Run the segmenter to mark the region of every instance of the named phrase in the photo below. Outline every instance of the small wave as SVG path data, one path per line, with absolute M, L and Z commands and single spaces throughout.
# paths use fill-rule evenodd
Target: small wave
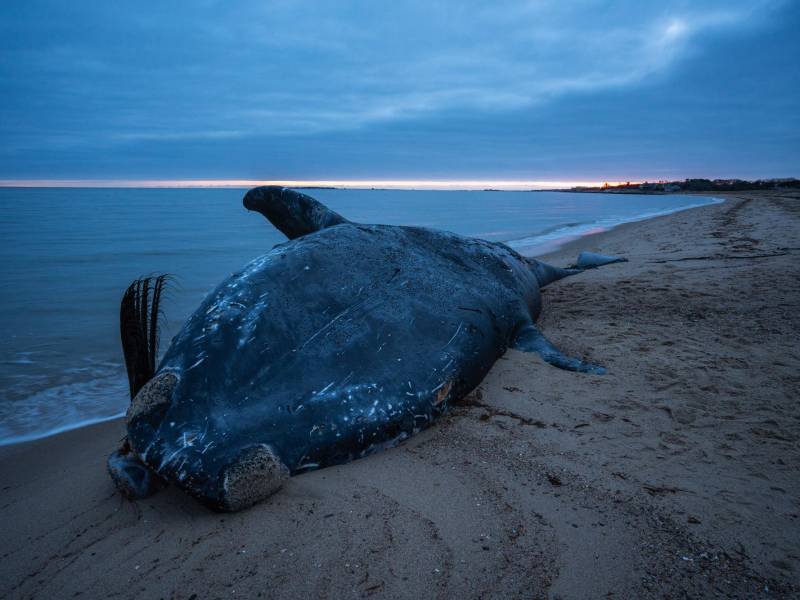
M 636 222 L 667 215 L 698 207 L 722 203 L 725 199 L 708 197 L 704 201 L 672 208 L 642 213 L 628 217 L 611 217 L 584 223 L 572 223 L 555 227 L 535 235 L 523 238 L 508 240 L 505 244 L 527 256 L 536 256 L 555 251 L 566 243 L 575 239 L 596 233 L 604 232 L 622 224 Z
M 31 351 L 20 351 L 16 352 L 14 357 L 7 360 L 0 361 L 0 364 L 11 365 L 29 365 L 37 363 L 31 357 L 38 353 L 37 352 Z
M 122 373 L 117 372 L 112 375 L 101 377 L 87 381 L 58 384 L 39 391 L 25 398 L 0 403 L 0 446 L 35 440 L 73 429 L 116 418 L 123 415 L 128 403 L 127 381 Z
M 113 420 L 124 416 L 126 411 L 122 411 L 112 415 L 82 420 L 41 432 L 37 432 L 4 438 L 0 438 L 0 447 L 15 444 L 33 441 L 41 439 L 69 431 L 96 424 Z

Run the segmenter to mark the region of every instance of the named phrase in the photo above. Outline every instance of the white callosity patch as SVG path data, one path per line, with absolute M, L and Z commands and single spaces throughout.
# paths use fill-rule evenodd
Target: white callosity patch
M 278 491 L 289 475 L 289 471 L 271 447 L 266 444 L 259 444 L 240 453 L 236 461 L 224 469 L 222 477 L 222 504 L 221 508 L 232 511 L 239 510 L 255 503 Z
M 179 381 L 179 377 L 177 373 L 168 370 L 157 375 L 143 386 L 131 403 L 126 414 L 126 419 L 128 423 L 141 416 L 145 416 L 155 410 L 170 402 L 174 390 Z

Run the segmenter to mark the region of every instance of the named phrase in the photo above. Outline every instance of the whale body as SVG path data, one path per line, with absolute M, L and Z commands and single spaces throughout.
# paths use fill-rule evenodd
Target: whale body
M 176 484 L 216 510 L 239 510 L 274 493 L 288 476 L 356 459 L 396 444 L 428 426 L 452 404 L 473 390 L 508 347 L 539 353 L 546 361 L 565 369 L 602 374 L 603 368 L 561 354 L 534 326 L 542 308 L 540 288 L 557 279 L 621 259 L 584 253 L 576 268 L 561 269 L 524 257 L 505 245 L 426 228 L 352 223 L 306 195 L 278 187 L 263 187 L 248 191 L 244 205 L 263 214 L 290 238 L 234 273 L 209 294 L 173 339 L 154 375 L 135 396 L 127 415 L 127 447 L 113 454 L 108 465 L 114 479 L 129 496 L 148 496 L 160 481 Z

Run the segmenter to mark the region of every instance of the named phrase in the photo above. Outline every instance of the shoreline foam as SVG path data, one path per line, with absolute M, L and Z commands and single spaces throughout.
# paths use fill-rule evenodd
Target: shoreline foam
M 521 254 L 533 257 L 549 254 L 556 252 L 570 242 L 613 230 L 615 228 L 625 224 L 641 222 L 646 220 L 725 202 L 724 198 L 702 196 L 710 201 L 706 201 L 676 208 L 649 212 L 627 218 L 612 218 L 600 219 L 586 223 L 577 223 L 564 226 L 559 226 L 550 231 L 546 231 L 539 234 L 524 238 L 509 240 L 504 243 Z
M 10 446 L 32 442 L 39 441 L 69 432 L 122 418 L 126 413 L 123 411 L 109 416 L 103 416 L 84 420 L 51 429 L 41 433 L 33 433 L 10 437 L 0 440 L 0 448 Z

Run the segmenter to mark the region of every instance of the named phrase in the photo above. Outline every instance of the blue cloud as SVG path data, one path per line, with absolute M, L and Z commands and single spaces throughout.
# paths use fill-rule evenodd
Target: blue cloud
M 143 2 L 132 4 L 32 0 L 0 7 L 0 95 L 1 177 L 216 177 L 429 176 L 471 177 L 477 168 L 494 178 L 514 174 L 586 177 L 590 171 L 613 169 L 623 177 L 689 169 L 687 155 L 699 166 L 732 173 L 798 167 L 798 66 L 786 54 L 798 56 L 798 9 L 781 1 L 634 2 L 474 1 L 377 3 L 372 1 L 294 2 L 287 0 L 236 2 Z M 752 156 L 730 147 L 732 141 L 761 150 Z

